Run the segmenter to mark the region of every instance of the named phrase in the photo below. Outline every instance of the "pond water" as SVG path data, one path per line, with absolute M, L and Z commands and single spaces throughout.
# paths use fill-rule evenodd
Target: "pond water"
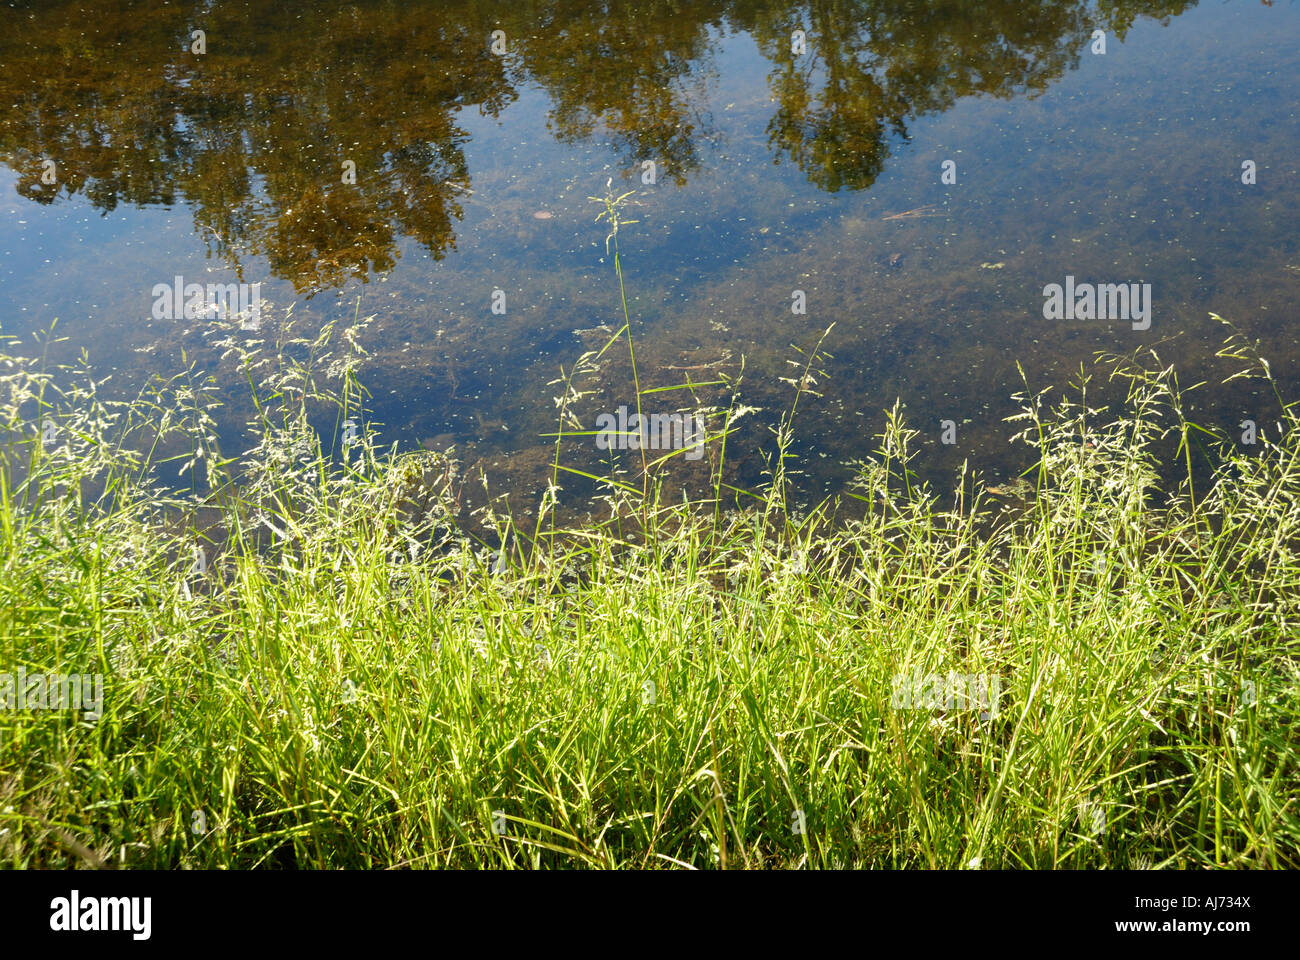
M 965 459 L 1001 480 L 1023 465 L 1007 444 L 1021 366 L 1034 389 L 1064 382 L 1096 353 L 1155 345 L 1186 385 L 1205 379 L 1192 415 L 1229 432 L 1245 417 L 1266 422 L 1276 403 L 1249 385 L 1218 386 L 1232 368 L 1213 357 L 1224 336 L 1214 311 L 1259 341 L 1289 399 L 1298 397 L 1300 13 L 1293 2 L 907 0 L 789 4 L 750 2 L 527 3 L 451 2 L 69 2 L 34 0 L 0 8 L 0 329 L 35 350 L 33 335 L 58 318 L 57 360 L 85 351 L 118 391 L 181 368 L 185 348 L 229 395 L 221 432 L 233 451 L 248 413 L 245 383 L 208 348 L 200 319 L 158 317 L 158 285 L 256 283 L 268 328 L 291 305 L 300 328 L 369 315 L 368 419 L 386 443 L 446 448 L 528 503 L 550 477 L 561 375 L 623 323 L 618 286 L 595 196 L 634 191 L 619 238 L 641 390 L 705 381 L 713 385 L 642 395 L 647 413 L 738 402 L 754 409 L 727 443 L 730 482 L 759 483 L 773 423 L 790 407 L 806 356 L 827 329 L 815 390 L 799 402 L 794 450 L 809 499 L 840 488 L 852 459 L 868 454 L 896 397 L 921 435 L 920 474 L 940 484 Z M 577 379 L 576 419 L 584 430 L 637 399 L 625 342 Z M 1136 283 L 1148 309 L 1091 318 L 1046 318 L 1045 286 Z M 561 462 L 603 476 L 610 454 L 588 435 L 565 440 Z M 673 460 L 684 484 L 705 475 L 717 444 L 703 461 Z

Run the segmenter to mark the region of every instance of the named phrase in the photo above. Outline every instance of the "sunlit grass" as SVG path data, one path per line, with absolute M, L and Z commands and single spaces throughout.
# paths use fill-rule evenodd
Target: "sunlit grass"
M 610 487 L 618 521 L 552 528 L 503 552 L 460 528 L 451 498 L 455 467 L 440 456 L 376 451 L 368 432 L 333 456 L 308 413 L 332 402 L 334 429 L 355 412 L 358 326 L 269 346 L 229 341 L 258 398 L 252 451 L 227 459 L 213 440 L 211 386 L 195 374 L 159 384 L 130 404 L 101 402 L 89 377 L 9 358 L 0 406 L 9 433 L 0 502 L 0 670 L 105 674 L 105 715 L 95 723 L 66 711 L 0 711 L 0 860 L 9 866 L 248 867 L 1297 867 L 1297 624 L 1300 620 L 1300 431 L 1292 411 L 1252 449 L 1227 444 L 1212 486 L 1158 495 L 1152 445 L 1168 431 L 1188 435 L 1171 370 L 1129 358 L 1101 368 L 1130 384 L 1122 415 L 1089 412 L 1086 376 L 1066 403 L 1025 394 L 1022 433 L 1035 494 L 994 523 L 995 501 L 963 474 L 949 499 L 917 486 L 909 471 L 915 437 L 894 411 L 852 488 L 862 518 L 834 517 L 831 502 L 799 516 L 785 504 L 789 418 L 783 424 L 769 484 L 740 511 Z M 998 711 L 890 709 L 892 678 L 912 671 L 999 676 Z M 195 493 L 164 488 L 151 466 L 207 476 Z M 60 425 L 55 443 L 37 443 L 38 403 Z M 204 546 L 207 572 L 195 572 L 194 545 Z M 485 525 L 513 529 L 508 517 L 487 515 Z M 1252 359 L 1235 339 L 1226 354 Z

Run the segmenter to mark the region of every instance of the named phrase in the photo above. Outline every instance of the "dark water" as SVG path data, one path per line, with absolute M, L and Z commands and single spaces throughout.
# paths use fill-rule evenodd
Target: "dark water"
M 26 338 L 58 317 L 64 359 L 83 348 L 120 388 L 179 368 L 182 347 L 197 355 L 231 397 L 223 428 L 233 448 L 247 410 L 241 381 L 206 352 L 201 320 L 153 319 L 155 284 L 258 282 L 271 319 L 289 307 L 301 326 L 371 314 L 370 419 L 388 442 L 456 447 L 463 460 L 534 503 L 555 453 L 557 377 L 600 337 L 575 331 L 622 324 L 617 285 L 592 195 L 637 190 L 620 237 L 642 389 L 723 378 L 726 385 L 646 395 L 647 412 L 728 403 L 744 364 L 738 402 L 757 408 L 728 443 L 734 482 L 755 483 L 801 357 L 833 322 L 814 396 L 800 401 L 796 450 L 809 494 L 836 490 L 849 459 L 867 454 L 895 397 L 922 434 L 921 474 L 939 479 L 967 457 L 997 479 L 1019 466 L 1006 442 L 1020 362 L 1034 388 L 1063 382 L 1096 353 L 1155 345 L 1188 384 L 1205 378 L 1193 413 L 1223 430 L 1276 409 L 1250 388 L 1217 386 L 1232 369 L 1213 359 L 1224 332 L 1207 314 L 1228 316 L 1260 344 L 1283 385 L 1298 399 L 1300 13 L 1293 2 L 1049 2 L 738 3 L 98 2 L 44 0 L 0 5 L 0 330 Z M 1151 285 L 1149 330 L 1123 319 L 1045 320 L 1043 287 L 1078 282 Z M 581 425 L 636 399 L 625 345 L 579 381 Z M 561 461 L 601 474 L 593 438 L 568 440 Z M 956 425 L 956 443 L 941 443 L 941 420 Z M 806 314 L 791 313 L 793 290 L 805 292 Z M 806 31 L 806 52 L 792 53 L 792 32 Z M 1254 163 L 1256 183 L 1242 183 L 1244 161 Z M 504 31 L 505 55 L 492 51 L 495 30 Z M 190 49 L 201 28 L 207 52 Z

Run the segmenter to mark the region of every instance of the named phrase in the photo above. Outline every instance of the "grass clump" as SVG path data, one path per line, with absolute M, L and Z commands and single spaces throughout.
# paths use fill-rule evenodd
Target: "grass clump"
M 524 535 L 489 510 L 481 519 L 514 539 L 509 551 L 475 537 L 456 519 L 453 465 L 434 455 L 376 451 L 367 432 L 331 457 L 311 412 L 333 401 L 336 427 L 353 411 L 356 330 L 278 344 L 262 372 L 251 452 L 226 460 L 211 436 L 212 397 L 202 380 L 179 377 L 121 405 L 101 400 L 86 370 L 62 393 L 35 362 L 5 357 L 6 458 L 0 502 L 0 671 L 104 675 L 104 711 L 96 721 L 70 710 L 0 710 L 0 858 L 11 867 L 1163 867 L 1297 867 L 1296 623 L 1300 622 L 1300 432 L 1293 411 L 1247 455 L 1228 448 L 1208 489 L 1160 491 L 1154 444 L 1190 433 L 1170 369 L 1116 359 L 1107 372 L 1128 384 L 1121 415 L 1088 407 L 1089 377 L 1059 405 L 1026 393 L 1021 438 L 1032 453 L 1034 495 L 1002 514 L 964 470 L 949 501 L 913 481 L 914 435 L 894 411 L 851 487 L 859 514 L 847 520 L 830 501 L 800 516 L 786 509 L 783 434 L 767 486 L 736 511 L 611 488 L 618 519 Z M 162 486 L 157 465 L 206 470 L 205 495 Z M 953 678 L 986 677 L 987 703 L 951 696 Z M 917 680 L 949 690 L 901 707 Z M 246 370 L 257 368 L 255 347 L 233 344 Z M 41 416 L 59 423 L 54 442 L 40 443 Z

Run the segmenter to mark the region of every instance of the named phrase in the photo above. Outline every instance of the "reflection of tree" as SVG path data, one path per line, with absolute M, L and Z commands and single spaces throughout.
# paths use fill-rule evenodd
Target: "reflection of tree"
M 711 73 L 711 32 L 725 28 L 748 32 L 774 67 L 769 80 L 777 105 L 767 131 L 778 162 L 786 156 L 824 190 L 866 189 L 884 168 L 893 138 L 906 138 L 908 119 L 947 109 L 961 97 L 1034 95 L 1076 62 L 1096 25 L 1122 38 L 1137 16 L 1170 17 L 1195 0 L 1057 0 L 814 0 L 794 8 L 763 0 L 607 2 L 596 10 L 582 0 L 541 0 L 511 5 L 472 0 L 440 4 L 435 12 L 414 0 L 320 0 L 306 17 L 293 5 L 263 0 L 180 4 L 151 0 L 103 0 L 89 17 L 73 0 L 13 0 L 0 44 L 0 158 L 19 173 L 18 193 L 39 203 L 78 191 L 106 213 L 120 204 L 191 204 L 198 228 L 237 270 L 242 256 L 259 255 L 299 289 L 313 291 L 392 266 L 398 234 L 414 238 L 439 259 L 453 243 L 460 195 L 470 179 L 457 112 L 469 106 L 494 117 L 513 99 L 520 79 L 531 78 L 552 98 L 550 127 L 562 141 L 606 137 L 627 163 L 653 158 L 680 184 L 700 163 L 698 143 L 711 132 L 700 87 Z M 510 40 L 507 58 L 489 53 L 488 34 L 500 27 Z M 808 53 L 793 57 L 789 38 L 796 27 L 807 32 Z M 189 52 L 190 30 L 207 31 L 207 55 Z M 45 157 L 58 162 L 57 185 L 40 181 Z M 356 163 L 356 185 L 341 182 L 344 160 Z
M 1096 25 L 1111 32 L 1119 39 L 1123 40 L 1132 24 L 1139 16 L 1151 18 L 1165 25 L 1171 17 L 1180 15 L 1195 4 L 1196 0 L 1146 0 L 1146 2 L 1133 2 L 1133 0 L 1098 0 L 1097 6 L 1098 14 Z
M 39 16 L 0 40 L 0 99 L 13 106 L 0 120 L 0 156 L 20 173 L 20 194 L 47 203 L 59 192 L 83 192 L 100 210 L 111 211 L 119 202 L 172 205 L 179 195 L 194 207 L 196 224 L 234 266 L 247 255 L 265 255 L 274 272 L 311 291 L 392 266 L 397 233 L 413 237 L 438 258 L 454 243 L 453 222 L 462 215 L 457 196 L 470 177 L 462 148 L 468 136 L 456 123 L 455 112 L 468 104 L 495 116 L 515 95 L 501 59 L 490 55 L 485 42 L 492 26 L 468 5 L 454 16 L 409 15 L 396 4 L 317 6 L 314 16 L 303 17 L 289 4 L 262 3 L 251 23 L 244 4 L 207 3 L 185 11 L 170 5 L 115 0 L 86 17 L 79 4 L 41 4 Z M 207 55 L 189 53 L 189 31 L 199 25 L 207 32 Z M 58 163 L 58 186 L 41 183 L 41 161 L 48 156 Z M 343 183 L 343 161 L 356 163 L 356 185 Z
M 962 97 L 982 94 L 1005 98 L 1040 93 L 1075 61 L 1096 26 L 1122 37 L 1137 15 L 1166 18 L 1194 5 L 1194 0 L 1103 0 L 1097 13 L 1083 0 L 1048 0 L 1035 4 L 1012 0 L 908 0 L 891 3 L 848 0 L 813 0 L 792 9 L 773 9 L 765 4 L 738 4 L 731 20 L 752 34 L 776 68 L 768 80 L 779 106 L 768 128 L 770 144 L 797 164 L 814 184 L 831 191 L 868 188 L 881 171 L 888 156 L 890 136 L 907 139 L 906 119 L 946 110 Z M 790 37 L 797 28 L 807 32 L 807 53 L 794 56 Z
M 691 91 L 709 72 L 709 25 L 719 23 L 727 5 L 719 0 L 684 3 L 673 0 L 593 4 L 587 0 L 546 0 L 524 6 L 513 19 L 527 73 L 545 88 L 553 103 L 549 125 L 557 138 L 570 143 L 600 134 L 608 138 L 626 166 L 652 159 L 680 185 L 699 164 L 698 139 L 710 131 L 709 121 L 698 112 L 703 96 L 692 98 Z

